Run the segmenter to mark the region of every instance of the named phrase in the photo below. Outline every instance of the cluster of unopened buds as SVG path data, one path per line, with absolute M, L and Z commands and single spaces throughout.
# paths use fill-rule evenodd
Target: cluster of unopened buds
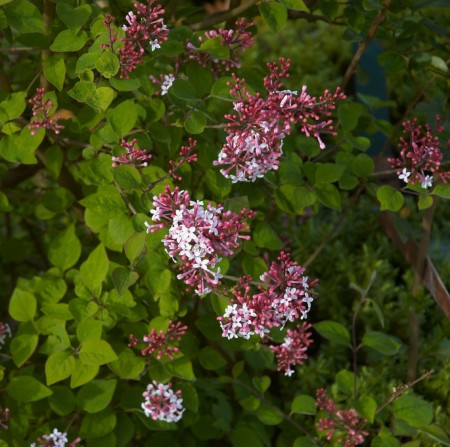
M 127 25 L 123 25 L 122 29 L 125 31 L 126 36 L 120 39 L 124 46 L 117 50 L 119 55 L 121 71 L 120 77 L 128 78 L 130 73 L 134 71 L 139 64 L 142 63 L 145 50 L 148 46 L 153 51 L 161 47 L 162 43 L 167 40 L 169 31 L 162 17 L 165 11 L 161 5 L 155 4 L 157 0 L 147 0 L 146 4 L 137 2 L 133 4 L 136 12 L 130 11 L 126 16 Z M 112 48 L 114 43 L 117 39 L 117 33 L 113 31 L 114 18 L 109 15 L 105 19 L 104 23 L 109 32 L 110 43 L 108 46 Z
M 251 33 L 248 29 L 254 24 L 250 22 L 246 22 L 245 18 L 241 18 L 235 22 L 235 29 L 220 29 L 207 31 L 204 36 L 200 36 L 199 39 L 201 45 L 209 39 L 219 39 L 221 45 L 227 48 L 229 52 L 228 57 L 224 58 L 214 57 L 207 51 L 200 51 L 192 42 L 188 41 L 186 47 L 189 59 L 193 60 L 205 67 L 209 67 L 216 75 L 224 68 L 227 72 L 231 69 L 240 67 L 240 55 L 244 50 L 249 48 L 253 45 L 254 39 Z
M 300 92 L 283 89 L 283 80 L 289 77 L 288 70 L 290 66 L 290 61 L 280 57 L 279 63 L 268 63 L 270 74 L 264 78 L 264 84 L 268 95 L 264 98 L 260 93 L 250 94 L 245 84 L 245 80 L 237 77 L 233 74 L 234 83 L 230 84 L 230 92 L 236 99 L 234 106 L 235 114 L 229 114 L 224 117 L 229 120 L 226 141 L 214 165 L 228 166 L 221 169 L 221 173 L 234 182 L 252 182 L 259 178 L 263 177 L 266 172 L 277 169 L 282 152 L 283 140 L 291 131 L 292 125 L 299 124 L 301 132 L 317 139 L 321 149 L 325 149 L 325 144 L 322 139 L 323 134 L 335 135 L 333 121 L 329 118 L 337 100 L 346 98 L 338 87 L 333 94 L 326 90 L 320 98 L 312 97 L 307 93 L 307 87 L 303 86 Z
M 436 127 L 433 131 L 428 123 L 423 127 L 417 123 L 417 119 L 410 121 L 403 122 L 403 131 L 405 135 L 401 137 L 399 145 L 400 153 L 399 158 L 387 158 L 393 169 L 397 169 L 397 174 L 400 180 L 412 185 L 420 183 L 423 189 L 427 189 L 433 187 L 433 179 L 440 178 L 445 184 L 450 177 L 450 171 L 446 171 L 442 170 L 442 163 L 443 155 L 440 149 L 440 141 L 437 135 L 444 130 L 439 115 L 436 118 Z
M 32 443 L 29 447 L 74 447 L 81 442 L 81 438 L 77 438 L 68 444 L 67 433 L 61 432 L 55 428 L 51 434 L 46 434 L 39 438 L 38 437 L 37 443 Z
M 58 123 L 58 120 L 62 118 L 58 115 L 50 115 L 54 106 L 51 100 L 47 98 L 44 101 L 45 89 L 43 88 L 37 88 L 35 96 L 27 101 L 32 105 L 32 117 L 28 126 L 33 136 L 41 129 L 52 130 L 56 135 L 60 133 L 60 130 L 64 128 L 64 125 Z
M 139 167 L 144 167 L 148 166 L 147 160 L 151 159 L 153 156 L 144 150 L 139 149 L 135 148 L 137 140 L 138 139 L 134 139 L 130 142 L 126 142 L 126 140 L 121 140 L 121 147 L 125 148 L 126 152 L 121 155 L 117 157 L 113 156 L 112 159 L 112 167 L 116 167 L 122 164 L 130 164 Z
M 317 284 L 317 280 L 310 281 L 309 277 L 303 275 L 305 269 L 292 260 L 287 253 L 281 252 L 276 262 L 272 262 L 268 272 L 261 275 L 262 284 L 258 285 L 259 293 L 251 294 L 251 277 L 242 277 L 232 292 L 233 296 L 231 303 L 225 310 L 224 316 L 218 317 L 223 332 L 223 336 L 229 339 L 241 337 L 247 339 L 256 334 L 263 338 L 275 327 L 284 328 L 287 322 L 292 322 L 298 319 L 305 319 L 311 308 L 314 293 L 311 289 Z
M 356 410 L 352 408 L 347 410 L 338 410 L 334 401 L 327 396 L 326 390 L 320 388 L 316 393 L 316 404 L 319 410 L 326 412 L 326 416 L 318 420 L 316 426 L 319 431 L 326 432 L 326 438 L 328 442 L 332 439 L 336 432 L 338 432 L 339 444 L 345 447 L 351 447 L 359 445 L 363 443 L 364 439 L 368 432 L 362 430 L 362 426 L 365 424 L 366 420 L 360 417 Z
M 178 278 L 183 280 L 190 288 L 194 288 L 197 294 L 202 295 L 208 293 L 217 288 L 222 277 L 220 268 L 215 265 L 222 260 L 220 256 L 231 256 L 239 245 L 239 239 L 249 239 L 240 233 L 249 229 L 244 221 L 254 215 L 253 211 L 242 210 L 240 215 L 230 211 L 225 211 L 222 205 L 214 206 L 210 203 L 205 205 L 203 201 L 192 201 L 187 191 L 181 191 L 176 187 L 173 191 L 167 186 L 166 191 L 153 199 L 154 208 L 151 212 L 154 225 L 146 224 L 148 232 L 153 232 L 169 226 L 168 234 L 164 237 L 163 242 L 167 252 L 175 262 L 180 264 Z
M 143 394 L 145 400 L 142 404 L 142 407 L 147 417 L 151 417 L 154 421 L 177 422 L 181 419 L 185 409 L 183 405 L 181 390 L 173 391 L 171 385 L 171 384 L 164 385 L 154 381 L 148 385 L 146 390 Z
M 284 340 L 281 345 L 269 345 L 269 347 L 276 356 L 278 367 L 277 366 L 278 371 L 284 371 L 286 376 L 290 376 L 295 373 L 292 367 L 303 364 L 308 357 L 307 352 L 308 346 L 313 343 L 312 334 L 309 330 L 312 326 L 304 321 L 303 323 L 298 325 L 293 329 L 288 329 Z
M 142 338 L 142 343 L 146 344 L 147 346 L 141 350 L 141 356 L 148 356 L 156 354 L 156 359 L 159 360 L 164 356 L 168 357 L 171 361 L 179 351 L 178 347 L 173 345 L 173 343 L 179 342 L 188 328 L 180 322 L 175 323 L 169 320 L 169 325 L 166 331 L 161 330 L 158 332 L 154 327 L 150 332 Z M 130 334 L 130 342 L 129 346 L 135 346 L 141 343 L 134 334 Z

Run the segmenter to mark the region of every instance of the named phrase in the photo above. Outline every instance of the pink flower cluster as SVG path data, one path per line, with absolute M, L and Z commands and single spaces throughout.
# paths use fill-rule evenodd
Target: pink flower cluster
M 264 78 L 264 84 L 267 91 L 267 97 L 262 97 L 260 93 L 250 94 L 245 84 L 245 80 L 233 76 L 235 82 L 230 91 L 237 99 L 233 104 L 236 114 L 229 114 L 224 117 L 229 120 L 227 130 L 228 136 L 215 164 L 228 166 L 220 170 L 222 174 L 234 182 L 248 182 L 264 176 L 266 172 L 277 169 L 282 152 L 283 139 L 290 134 L 293 124 L 299 124 L 302 132 L 307 136 L 311 136 L 317 139 L 322 150 L 326 146 L 320 137 L 324 134 L 336 135 L 333 128 L 333 121 L 329 118 L 337 100 L 346 98 L 338 87 L 333 94 L 326 90 L 318 100 L 307 93 L 307 87 L 303 86 L 300 92 L 283 89 L 283 80 L 289 77 L 288 70 L 290 66 L 290 61 L 280 57 L 279 65 L 275 63 L 268 63 L 270 74 Z
M 154 197 L 153 203 L 155 208 L 151 211 L 153 221 L 158 223 L 154 225 L 147 224 L 147 232 L 152 232 L 168 226 L 170 230 L 163 240 L 167 252 L 175 262 L 180 263 L 180 272 L 177 277 L 182 280 L 190 287 L 195 288 L 195 292 L 200 295 L 208 293 L 219 286 L 221 277 L 220 268 L 215 265 L 222 260 L 220 256 L 230 256 L 239 245 L 239 239 L 248 239 L 248 236 L 244 236 L 239 233 L 249 229 L 244 220 L 250 218 L 255 214 L 251 211 L 243 210 L 239 215 L 230 211 L 225 211 L 221 205 L 214 206 L 210 203 L 205 206 L 203 201 L 191 201 L 188 191 L 180 191 L 178 187 L 172 191 L 167 185 L 166 192 Z
M 169 170 L 169 175 L 175 180 L 181 180 L 181 177 L 175 172 L 185 163 L 191 163 L 197 161 L 198 156 L 195 151 L 196 149 L 197 141 L 191 138 L 188 139 L 188 144 L 184 146 L 181 146 L 180 154 L 181 160 L 176 163 L 172 160 L 169 160 L 170 169 Z
M 120 77 L 128 78 L 130 73 L 134 71 L 139 64 L 143 62 L 143 56 L 147 47 L 150 46 L 152 52 L 161 47 L 162 43 L 167 40 L 169 31 L 161 16 L 166 12 L 161 5 L 153 5 L 157 0 L 147 0 L 147 4 L 137 2 L 133 4 L 137 12 L 130 11 L 126 16 L 126 20 L 128 24 L 122 27 L 126 34 L 126 37 L 120 39 L 124 46 L 118 49 L 121 70 Z M 117 39 L 117 33 L 113 32 L 112 27 L 114 20 L 113 16 L 107 15 L 104 22 L 109 32 L 110 44 L 108 45 L 112 50 L 112 45 Z
M 433 175 L 440 178 L 445 184 L 450 177 L 450 171 L 443 171 L 440 169 L 443 156 L 439 147 L 440 143 L 437 134 L 443 131 L 443 127 L 440 123 L 440 117 L 436 116 L 436 129 L 432 130 L 429 124 L 426 124 L 424 129 L 421 125 L 417 124 L 417 120 L 403 122 L 404 134 L 407 136 L 402 136 L 399 143 L 400 153 L 400 158 L 387 158 L 393 168 L 398 169 L 397 174 L 400 180 L 413 185 L 419 182 L 424 190 L 433 186 Z
M 311 288 L 317 285 L 317 280 L 311 281 L 308 277 L 303 275 L 305 269 L 290 259 L 287 253 L 281 252 L 276 262 L 272 262 L 268 272 L 263 273 L 260 278 L 263 283 L 258 286 L 259 293 L 251 295 L 250 288 L 251 277 L 244 277 L 240 279 L 237 286 L 232 292 L 234 296 L 232 303 L 226 308 L 223 316 L 218 317 L 222 331 L 222 336 L 229 339 L 241 337 L 247 339 L 256 334 L 263 338 L 268 334 L 271 328 L 276 327 L 283 328 L 288 321 L 292 322 L 299 318 L 304 319 L 310 310 L 313 299 Z M 302 343 L 306 343 L 307 336 Z
M 340 444 L 344 447 L 351 447 L 359 445 L 364 442 L 364 437 L 368 435 L 368 432 L 361 429 L 366 421 L 358 415 L 355 409 L 342 410 L 338 410 L 336 405 L 332 399 L 327 396 L 326 390 L 320 388 L 316 393 L 317 397 L 316 404 L 319 409 L 326 412 L 327 416 L 319 419 L 316 426 L 319 431 L 327 431 L 326 438 L 329 442 L 333 437 L 336 431 L 345 432 L 340 439 Z
M 212 56 L 207 52 L 201 51 L 189 41 L 186 45 L 186 50 L 188 51 L 189 59 L 194 60 L 201 65 L 205 67 L 210 67 L 214 73 L 219 74 L 223 67 L 227 72 L 231 69 L 240 67 L 239 61 L 241 53 L 246 49 L 251 47 L 254 41 L 252 34 L 248 30 L 254 23 L 247 23 L 244 17 L 235 22 L 235 29 L 220 29 L 207 31 L 204 36 L 199 37 L 200 44 L 210 39 L 220 39 L 221 45 L 228 47 L 229 51 L 229 58 L 221 59 Z
M 58 115 L 54 116 L 49 116 L 53 108 L 53 102 L 49 99 L 44 100 L 45 88 L 37 88 L 35 96 L 27 101 L 32 105 L 32 114 L 33 116 L 28 126 L 33 136 L 42 128 L 53 131 L 56 135 L 60 133 L 60 130 L 64 128 L 64 125 L 59 124 L 58 120 L 62 118 Z
M 300 324 L 294 329 L 288 329 L 284 342 L 280 345 L 269 345 L 270 349 L 275 353 L 278 365 L 278 371 L 284 371 L 286 376 L 290 376 L 294 373 L 293 366 L 303 364 L 308 357 L 306 352 L 309 346 L 313 341 L 311 337 L 312 333 L 308 331 L 312 326 L 305 322 Z
M 171 344 L 180 341 L 182 336 L 186 333 L 187 327 L 180 322 L 174 323 L 169 320 L 169 326 L 165 333 L 162 329 L 158 332 L 154 327 L 148 335 L 144 336 L 142 341 L 148 346 L 141 350 L 141 356 L 153 355 L 155 352 L 157 360 L 160 360 L 163 356 L 167 356 L 171 361 L 179 351 L 178 347 Z M 129 346 L 135 346 L 141 342 L 132 334 L 130 334 L 130 342 Z
M 147 417 L 150 417 L 154 420 L 169 422 L 177 422 L 181 419 L 185 409 L 183 405 L 182 395 L 180 389 L 174 392 L 171 388 L 171 384 L 164 385 L 154 381 L 148 385 L 146 390 L 143 394 L 145 400 L 142 404 L 142 407 Z
M 122 164 L 130 164 L 139 167 L 144 167 L 148 166 L 147 160 L 151 159 L 152 155 L 143 150 L 134 148 L 138 139 L 134 139 L 128 144 L 123 138 L 121 142 L 121 147 L 125 148 L 127 152 L 117 157 L 113 156 L 112 159 L 112 167 L 116 167 Z
M 31 444 L 30 447 L 75 447 L 82 440 L 79 438 L 77 438 L 68 445 L 67 433 L 63 432 L 60 432 L 55 428 L 52 433 L 48 435 L 44 435 L 37 440 L 38 444 L 34 443 Z

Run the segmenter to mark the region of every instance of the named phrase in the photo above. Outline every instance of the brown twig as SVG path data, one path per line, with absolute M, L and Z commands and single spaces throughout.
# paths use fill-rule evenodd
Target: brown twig
M 390 6 L 392 0 L 385 0 L 383 7 L 375 18 L 370 27 L 366 36 L 362 42 L 361 42 L 348 67 L 340 84 L 340 87 L 344 90 L 351 78 L 356 68 L 359 61 L 367 47 L 369 43 L 374 37 L 379 27 L 384 20 L 388 9 Z

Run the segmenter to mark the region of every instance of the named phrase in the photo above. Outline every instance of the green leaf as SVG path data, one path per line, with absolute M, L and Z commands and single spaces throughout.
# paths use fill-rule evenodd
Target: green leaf
M 43 18 L 38 8 L 31 2 L 27 0 L 14 0 L 13 2 L 6 5 L 4 10 L 9 26 L 19 34 L 32 33 L 44 33 Z
M 251 426 L 243 425 L 239 424 L 232 430 L 230 437 L 233 447 L 262 447 L 265 445 L 261 440 L 258 435 Z
M 75 233 L 75 229 L 74 225 L 69 225 L 67 229 L 53 237 L 51 240 L 48 251 L 48 257 L 50 261 L 54 266 L 58 267 L 64 271 L 76 264 L 81 254 L 81 244 Z
M 120 267 L 115 269 L 112 273 L 112 279 L 115 287 L 119 295 L 123 295 L 128 288 L 135 284 L 139 277 L 138 273 L 129 269 L 125 267 Z
M 420 194 L 419 197 L 418 204 L 418 208 L 419 210 L 423 210 L 429 208 L 433 203 L 433 198 L 431 195 L 425 194 Z
M 88 413 L 97 413 L 105 409 L 110 403 L 113 397 L 117 384 L 117 380 L 113 379 L 114 380 L 95 380 L 83 386 L 79 391 L 77 395 L 77 401 L 80 408 Z
M 212 37 L 214 38 L 209 38 L 203 41 L 201 45 L 198 49 L 198 51 L 208 53 L 213 59 L 226 60 L 230 60 L 230 48 L 226 45 L 222 43 L 222 37 Z
M 438 184 L 433 190 L 433 194 L 446 199 L 450 199 L 450 184 Z
M 120 138 L 124 137 L 131 130 L 132 130 L 136 123 L 137 117 L 137 108 L 134 100 L 127 100 L 122 102 L 112 110 L 108 111 L 109 119 L 114 130 Z
M 80 437 L 84 439 L 96 439 L 104 436 L 113 431 L 115 427 L 117 422 L 117 418 L 115 413 L 110 410 L 105 409 L 101 412 L 97 413 L 86 414 L 83 419 L 81 424 L 80 431 Z M 111 445 L 102 443 L 99 445 Z
M 100 74 L 104 77 L 108 79 L 117 74 L 120 68 L 120 64 L 117 56 L 113 54 L 110 50 L 105 50 L 102 54 L 97 60 L 95 64 L 95 67 Z M 125 114 L 123 118 L 128 118 Z
M 277 204 L 281 210 L 295 214 L 304 214 L 305 208 L 314 204 L 316 200 L 316 195 L 306 187 L 287 184 L 288 185 L 281 185 L 279 189 L 275 191 L 275 197 Z
M 317 444 L 314 442 L 309 438 L 305 436 L 297 438 L 296 439 L 293 444 L 292 447 L 316 447 Z
M 368 331 L 364 336 L 362 341 L 363 345 L 371 348 L 385 355 L 395 355 L 401 347 L 401 344 L 397 342 L 395 338 L 381 332 L 373 331 Z
M 76 74 L 80 74 L 87 70 L 91 70 L 95 68 L 98 58 L 99 58 L 97 53 L 83 53 L 78 59 L 76 63 L 75 70 Z
M 188 80 L 177 79 L 174 82 L 169 92 L 176 97 L 183 100 L 194 100 L 198 99 L 196 95 L 195 90 Z
M 60 91 L 63 89 L 66 72 L 66 68 L 64 60 L 60 55 L 51 56 L 51 57 L 44 61 L 43 66 L 44 77 Z
M 82 5 L 76 8 L 66 3 L 62 3 L 58 2 L 56 6 L 56 12 L 58 16 L 65 25 L 71 30 L 73 34 L 77 34 L 90 17 L 91 13 L 91 7 L 87 4 Z
M 80 322 L 77 326 L 76 331 L 77 337 L 79 342 L 82 343 L 90 339 L 100 339 L 102 332 L 102 322 L 98 320 L 87 319 L 89 320 L 84 320 Z
M 109 363 L 118 359 L 110 344 L 104 340 L 98 339 L 89 339 L 83 343 L 81 348 L 79 352 L 79 357 L 82 362 L 87 365 L 98 366 L 103 365 Z
M 259 9 L 262 17 L 273 31 L 275 32 L 282 28 L 285 24 L 287 20 L 287 11 L 286 7 L 281 4 L 272 2 L 270 3 L 263 3 L 259 5 Z
M 261 402 L 259 398 L 253 395 L 251 395 L 247 397 L 239 400 L 239 404 L 245 409 L 251 411 L 256 411 L 260 406 Z
M 174 360 L 167 364 L 166 367 L 167 371 L 174 376 L 178 377 L 184 380 L 192 381 L 195 380 L 195 376 L 193 370 L 191 361 L 186 357 L 182 357 Z
M 316 163 L 316 183 L 332 183 L 338 181 L 341 177 L 345 169 L 345 166 L 333 163 L 328 163 L 322 164 Z
M 381 210 L 383 211 L 387 210 L 392 211 L 397 211 L 401 209 L 404 202 L 404 198 L 402 194 L 390 186 L 389 185 L 385 185 L 378 188 L 377 193 L 377 198 L 381 205 Z
M 278 425 L 283 421 L 284 417 L 282 412 L 278 408 L 274 407 L 264 404 L 262 404 L 257 411 L 257 416 L 259 420 L 265 424 L 270 425 Z
M 36 164 L 37 160 L 34 154 L 36 150 L 42 142 L 45 136 L 45 130 L 41 129 L 34 135 L 32 135 L 28 127 L 24 127 L 20 133 L 21 134 L 14 134 L 6 136 L 0 140 L 0 155 L 8 161 L 13 162 L 18 162 L 24 164 Z
M 7 96 L 7 98 L 0 103 L 0 118 L 4 113 L 5 117 L 4 120 L 7 121 L 15 119 L 22 115 L 26 107 L 26 92 L 16 92 L 18 93 L 13 93 Z
M 71 353 L 67 352 L 53 352 L 47 359 L 45 365 L 45 370 L 47 385 L 51 385 L 67 378 L 72 374 L 75 364 L 75 359 Z
M 137 259 L 141 257 L 146 250 L 146 236 L 147 234 L 144 230 L 131 236 L 126 242 L 124 246 L 125 254 L 132 265 Z
M 236 99 L 230 92 L 230 88 L 229 83 L 234 84 L 234 81 L 232 77 L 222 77 L 215 81 L 211 90 L 211 96 L 217 98 L 228 101 L 235 101 Z
M 413 395 L 403 395 L 394 401 L 392 405 L 392 410 L 395 417 L 403 420 L 413 427 L 423 427 L 431 423 L 433 418 L 433 408 L 432 404 L 417 396 Z
M 269 224 L 265 223 L 258 223 L 255 228 L 253 234 L 253 239 L 255 243 L 258 247 L 266 248 L 272 250 L 279 250 L 283 248 L 284 244 L 275 231 Z
M 302 11 L 308 11 L 308 9 L 305 4 L 303 0 L 278 0 L 279 2 L 285 6 L 290 9 Z
M 450 446 L 450 439 L 444 430 L 440 427 L 436 425 L 429 425 L 427 426 L 423 426 L 418 429 L 419 432 L 423 433 L 428 436 L 432 439 L 446 446 Z
M 369 396 L 361 396 L 355 404 L 355 408 L 361 416 L 362 416 L 366 419 L 371 423 L 373 423 L 375 418 L 377 408 L 377 404 L 375 400 Z
M 13 319 L 20 322 L 24 322 L 31 321 L 34 319 L 36 312 L 37 304 L 35 296 L 29 292 L 16 288 L 14 291 L 9 303 L 9 313 Z
M 96 110 L 100 112 L 104 112 L 109 106 L 115 97 L 115 92 L 112 88 L 108 87 L 100 87 L 95 90 L 94 95 L 87 97 L 86 103 Z
M 318 199 L 323 205 L 341 212 L 341 196 L 338 189 L 332 184 L 322 183 L 324 184 L 319 184 L 314 187 L 314 191 Z
M 60 386 L 53 386 L 51 389 L 53 393 L 48 399 L 51 410 L 60 416 L 66 416 L 74 412 L 76 408 L 76 401 L 75 397 L 73 393 L 70 389 L 65 386 L 58 385 Z
M 207 120 L 206 116 L 202 112 L 194 111 L 189 116 L 184 122 L 184 126 L 187 132 L 191 134 L 201 134 L 204 130 Z
M 138 379 L 145 367 L 145 362 L 143 358 L 136 355 L 132 350 L 127 348 L 120 353 L 117 360 L 109 364 L 108 367 L 116 374 L 122 379 Z
M 138 188 L 141 183 L 141 177 L 138 171 L 134 166 L 130 165 L 119 165 L 113 169 L 112 173 L 113 173 L 114 180 L 118 183 L 120 187 L 127 191 L 133 190 Z
M 50 46 L 50 50 L 57 52 L 75 52 L 81 50 L 89 39 L 88 35 L 84 31 L 77 35 L 76 35 L 70 30 L 64 30 L 58 34 L 53 42 Z
M 345 131 L 349 132 L 353 130 L 357 125 L 359 118 L 361 114 L 361 106 L 357 107 L 357 104 L 353 102 L 349 103 L 344 103 L 339 106 L 338 111 L 338 117 L 341 124 Z
M 365 178 L 369 176 L 374 170 L 375 166 L 372 158 L 365 154 L 358 154 L 353 160 L 351 168 L 354 175 Z
M 324 321 L 320 322 L 313 325 L 319 334 L 328 340 L 334 343 L 348 346 L 350 343 L 350 335 L 348 331 L 342 324 L 329 320 Z
M 84 284 L 91 290 L 93 290 L 100 286 L 105 279 L 108 272 L 109 265 L 109 261 L 103 244 L 101 244 L 92 251 L 86 261 L 81 265 L 80 270 L 80 276 Z
M 23 375 L 25 376 L 20 376 L 14 377 L 10 380 L 6 387 L 6 392 L 11 398 L 16 400 L 20 402 L 32 402 L 40 400 L 49 396 L 52 394 L 52 391 L 36 379 L 34 377 Z
M 209 68 L 206 68 L 194 63 L 188 65 L 186 69 L 186 73 L 197 95 L 201 97 L 210 93 L 211 87 L 214 79 L 212 73 Z
M 89 382 L 98 374 L 99 370 L 99 365 L 92 365 L 83 363 L 80 359 L 75 359 L 75 365 L 71 376 L 70 385 L 71 388 L 75 388 Z
M 93 212 L 106 219 L 111 219 L 125 212 L 126 212 L 126 207 L 120 195 L 120 194 L 114 186 L 106 185 L 102 187 L 99 187 L 97 192 L 86 197 L 79 201 L 81 205 L 92 210 Z
M 262 376 L 260 377 L 254 377 L 252 378 L 252 382 L 255 387 L 260 393 L 264 393 L 269 387 L 271 383 L 271 380 L 269 376 Z
M 224 367 L 227 363 L 224 357 L 217 351 L 211 347 L 207 346 L 200 351 L 199 355 L 199 359 L 201 366 L 207 370 L 215 370 Z
M 291 406 L 291 413 L 307 414 L 312 415 L 316 414 L 316 408 L 315 399 L 310 396 L 306 395 L 298 395 L 293 399 Z
M 229 194 L 231 190 L 232 186 L 232 182 L 217 171 L 213 169 L 207 169 L 205 176 L 205 181 L 209 189 L 213 194 L 218 196 L 218 197 L 222 198 Z
M 141 83 L 139 79 L 134 79 L 132 78 L 128 79 L 124 79 L 110 78 L 109 80 L 111 87 L 118 91 L 137 91 L 141 85 Z M 93 67 L 90 68 L 94 68 L 95 64 Z
M 64 159 L 64 154 L 61 148 L 56 145 L 52 145 L 46 150 L 44 155 L 45 159 L 45 163 L 46 167 L 50 174 L 53 179 L 56 180 L 59 178 Z
M 346 370 L 340 370 L 336 375 L 335 379 L 337 387 L 341 392 L 349 396 L 352 396 L 354 391 L 354 373 Z M 361 382 L 357 379 L 357 391 L 359 388 Z
M 13 360 L 17 367 L 20 367 L 25 364 L 28 359 L 32 356 L 36 349 L 38 344 L 38 335 L 34 334 L 23 334 L 21 335 L 15 335 L 11 342 L 9 349 L 11 353 Z
M 373 300 L 369 298 L 366 298 L 366 301 L 369 301 L 372 305 L 379 320 L 382 327 L 384 328 L 384 316 L 382 311 L 379 305 Z

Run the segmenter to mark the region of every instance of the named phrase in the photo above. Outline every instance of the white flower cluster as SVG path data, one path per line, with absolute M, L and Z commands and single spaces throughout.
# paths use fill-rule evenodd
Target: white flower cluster
M 60 432 L 55 428 L 51 434 L 42 436 L 42 440 L 39 444 L 33 443 L 29 446 L 32 447 L 40 447 L 44 445 L 46 446 L 50 444 L 46 443 L 48 442 L 42 443 L 42 441 L 51 441 L 53 447 L 66 447 L 66 443 L 68 442 L 67 435 L 68 434 L 64 432 Z
M 183 402 L 180 391 L 175 392 L 171 389 L 171 385 L 158 384 L 155 380 L 147 386 L 147 390 L 143 394 L 146 400 L 142 403 L 142 407 L 147 417 L 150 417 L 154 420 L 169 422 L 177 422 L 181 419 L 185 409 L 183 406 Z
M 165 95 L 169 92 L 168 91 L 172 86 L 175 80 L 175 76 L 172 74 L 167 74 L 169 75 L 164 75 L 164 79 L 162 83 L 161 84 L 161 96 Z

